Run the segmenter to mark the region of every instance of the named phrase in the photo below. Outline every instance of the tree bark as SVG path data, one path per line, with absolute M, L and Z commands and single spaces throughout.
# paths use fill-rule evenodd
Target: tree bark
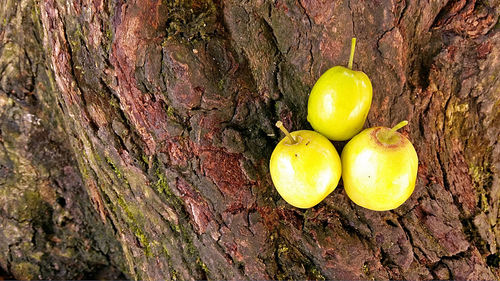
M 114 236 L 112 227 L 102 223 L 87 195 L 72 147 L 68 142 L 68 131 L 64 114 L 58 108 L 57 86 L 53 81 L 53 72 L 46 60 L 48 50 L 43 49 L 43 30 L 39 16 L 42 3 L 31 1 L 0 1 L 0 208 L 0 278 L 35 279 L 78 279 L 123 278 L 124 264 L 120 245 Z
M 98 276 L 138 279 L 474 279 L 499 279 L 500 121 L 500 37 L 498 21 L 500 1 L 449 0 L 425 1 L 187 0 L 77 0 L 1 0 L 0 101 L 0 267 L 17 278 L 91 278 Z M 341 185 L 318 206 L 303 211 L 284 203 L 273 187 L 268 170 L 269 155 L 282 136 L 272 124 L 281 119 L 290 130 L 311 129 L 306 120 L 307 97 L 315 81 L 330 67 L 348 63 L 350 37 L 358 37 L 354 67 L 365 72 L 373 83 L 373 103 L 365 126 L 391 126 L 404 119 L 411 121 L 403 131 L 413 143 L 420 159 L 416 190 L 406 203 L 394 211 L 374 212 L 357 206 L 348 199 Z M 346 142 L 335 142 L 339 153 Z

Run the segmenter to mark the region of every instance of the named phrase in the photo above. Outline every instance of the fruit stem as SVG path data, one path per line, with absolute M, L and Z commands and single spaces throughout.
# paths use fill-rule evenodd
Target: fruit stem
M 404 120 L 402 121 L 396 125 L 391 129 L 391 136 L 392 134 L 392 133 L 396 132 L 396 131 L 405 126 L 409 123 L 408 122 L 407 120 Z
M 385 131 L 381 132 L 380 136 L 379 136 L 381 140 L 387 143 L 390 143 L 392 139 L 396 136 L 395 132 L 409 123 L 407 122 L 409 121 L 405 120 L 403 121 L 402 121 L 396 125 L 388 131 Z
M 284 124 L 280 121 L 277 121 L 275 125 L 283 132 L 284 132 L 286 136 L 290 139 L 292 144 L 296 144 L 297 142 L 293 137 L 283 125 Z
M 356 42 L 356 38 L 352 38 L 351 45 L 351 50 L 348 66 L 349 69 L 352 69 L 354 56 Z

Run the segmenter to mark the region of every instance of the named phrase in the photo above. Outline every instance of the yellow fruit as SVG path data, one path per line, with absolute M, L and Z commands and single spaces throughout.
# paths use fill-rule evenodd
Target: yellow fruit
M 361 71 L 356 71 L 352 70 L 352 64 L 355 42 L 355 38 L 353 38 L 349 68 L 341 66 L 335 66 L 324 73 L 317 81 L 314 85 L 308 100 L 308 112 L 307 119 L 316 132 L 318 132 L 332 140 L 341 141 L 350 139 L 362 129 L 371 105 L 372 97 L 372 86 L 370 80 L 366 74 Z
M 341 174 L 341 165 L 340 158 L 335 148 L 328 139 L 313 131 L 306 130 L 296 131 L 290 134 L 285 130 L 280 122 L 278 122 L 279 128 L 285 131 L 288 137 L 281 140 L 273 151 L 270 161 L 270 169 L 271 177 L 275 187 L 284 200 L 295 207 L 302 208 L 309 208 L 314 206 L 320 202 L 335 189 L 339 181 Z
M 391 129 L 384 127 L 367 128 L 350 140 L 343 150 L 341 155 L 342 165 L 342 177 L 345 190 L 350 199 L 358 205 L 372 210 L 381 211 L 395 209 L 405 202 L 413 192 L 416 180 L 418 165 L 418 158 L 415 150 L 410 141 L 396 130 L 406 125 L 408 121 L 403 121 Z

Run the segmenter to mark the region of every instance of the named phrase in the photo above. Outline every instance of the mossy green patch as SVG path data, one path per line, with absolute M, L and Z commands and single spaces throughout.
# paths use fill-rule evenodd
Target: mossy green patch
M 76 53 L 80 51 L 81 47 L 81 43 L 83 39 L 83 35 L 81 30 L 79 29 L 81 28 L 76 28 L 73 33 L 68 35 L 69 42 L 71 47 L 71 51 L 74 53 Z M 76 61 L 73 62 L 76 63 Z
M 487 197 L 485 193 L 483 191 L 480 196 L 481 198 L 480 202 L 481 210 L 486 213 L 489 211 L 489 206 Z
M 168 184 L 167 179 L 164 173 L 161 169 L 159 164 L 157 160 L 152 160 L 151 164 L 155 170 L 154 174 L 157 180 L 153 183 L 153 187 L 159 194 L 164 195 L 163 199 L 164 198 L 168 205 L 175 209 L 177 214 L 184 212 L 184 207 L 183 203 L 172 191 Z M 176 218 L 174 219 L 169 219 L 168 222 L 171 229 L 175 232 L 179 234 L 182 232 Z
M 224 88 L 225 83 L 224 79 L 220 79 L 217 85 L 219 90 L 221 91 L 225 89 Z
M 34 191 L 27 190 L 24 194 L 24 200 L 26 203 L 22 205 L 19 215 L 20 215 L 19 219 L 28 221 L 31 220 L 34 225 L 43 226 L 47 225 L 45 224 L 52 225 L 48 221 L 51 217 L 52 209 L 49 204 L 44 201 L 38 192 Z
M 169 187 L 166 179 L 163 173 L 158 169 L 156 171 L 156 175 L 158 179 L 156 183 L 155 182 L 155 187 L 156 189 L 159 193 L 164 194 L 170 197 L 171 196 L 175 196 L 171 191 Z
M 170 274 L 170 278 L 173 280 L 178 280 L 178 273 L 175 269 L 171 267 L 171 257 L 167 248 L 164 244 L 162 247 L 163 248 L 163 252 L 168 262 L 169 270 Z
M 118 178 L 119 179 L 124 180 L 128 185 L 128 182 L 124 177 L 122 173 L 118 168 L 114 162 L 109 157 L 105 157 L 106 161 L 110 166 L 112 169 L 114 173 Z
M 212 0 L 203 1 L 187 0 L 173 0 L 171 1 L 164 1 L 164 3 L 167 7 L 167 13 L 168 17 L 166 30 L 168 39 L 173 37 L 190 42 L 203 41 L 212 37 L 215 33 L 218 9 Z
M 163 251 L 167 259 L 168 260 L 172 259 L 171 258 L 168 250 L 166 246 L 164 245 L 162 246 L 163 250 Z
M 179 233 L 181 233 L 180 226 L 177 224 L 170 224 L 171 229 L 176 232 Z
M 480 207 L 483 212 L 488 212 L 489 210 L 488 194 L 488 190 L 492 182 L 493 176 L 489 167 L 489 163 L 484 163 L 480 166 L 476 165 L 469 165 L 469 173 L 473 181 L 476 188 L 476 191 L 479 197 L 479 201 Z
M 102 160 L 99 153 L 97 152 L 94 153 L 94 157 L 97 161 L 101 162 Z
M 119 109 L 120 109 L 119 103 L 120 104 L 117 98 L 113 96 L 109 99 L 109 104 L 113 107 Z
M 197 267 L 207 275 L 209 274 L 208 268 L 204 262 L 202 261 L 190 235 L 191 231 L 185 227 L 186 223 L 178 222 L 178 218 L 169 220 L 168 221 L 170 228 L 174 231 L 176 235 L 180 235 L 180 238 L 183 242 L 184 247 L 182 249 L 184 256 L 189 258 L 192 263 L 196 263 Z M 185 212 L 183 203 L 172 191 L 168 184 L 164 171 L 162 171 L 162 164 L 156 160 L 153 160 L 151 165 L 154 169 L 154 174 L 157 180 L 154 184 L 154 187 L 159 193 L 164 195 L 168 205 L 176 210 L 177 214 L 181 214 Z M 178 278 L 178 273 L 172 269 L 171 276 L 172 279 Z M 169 256 L 168 250 L 163 245 L 163 250 L 166 256 Z
M 312 266 L 313 267 L 308 268 L 308 272 L 312 279 L 317 280 L 326 280 L 326 279 L 319 271 L 316 267 Z
M 152 257 L 152 253 L 149 241 L 145 235 L 140 228 L 135 228 L 134 233 L 142 245 L 144 248 L 145 246 L 145 252 L 146 256 L 151 257 Z
M 370 275 L 370 271 L 366 263 L 362 265 L 364 266 L 363 267 L 362 269 L 365 275 L 365 276 L 369 276 Z
M 122 197 L 118 197 L 118 203 L 125 214 L 125 219 L 126 223 L 130 226 L 132 231 L 138 240 L 144 248 L 146 256 L 152 257 L 152 253 L 150 244 L 148 239 L 143 230 L 143 225 L 139 222 L 144 221 L 144 219 L 141 212 L 133 207 L 128 205 Z
M 11 266 L 11 271 L 16 277 L 20 279 L 25 280 L 39 279 L 40 277 L 40 267 L 37 265 L 27 262 L 19 262 L 21 263 L 16 263 Z
M 198 257 L 196 261 L 197 265 L 201 268 L 204 273 L 208 276 L 210 272 L 208 268 L 204 262 Z
M 489 178 L 491 173 L 488 170 L 488 163 L 483 164 L 485 165 L 480 166 L 474 165 L 470 165 L 469 168 L 469 173 L 473 179 L 474 183 L 481 185 L 483 182 Z
M 142 154 L 141 157 L 142 161 L 147 165 L 149 165 L 149 159 L 147 155 Z
M 175 269 L 171 269 L 170 273 L 172 280 L 178 280 L 178 274 L 176 270 Z
M 279 244 L 278 249 L 278 254 L 280 255 L 285 253 L 288 252 L 289 248 L 284 244 Z
M 174 118 L 175 117 L 174 112 L 174 108 L 171 106 L 167 106 L 167 115 L 172 118 Z
M 111 41 L 113 36 L 112 30 L 109 28 L 107 28 L 105 34 L 107 40 Z
M 183 225 L 179 225 L 181 235 L 185 243 L 187 252 L 190 256 L 194 257 L 197 252 L 197 251 L 193 244 L 191 237 L 190 237 L 188 232 Z

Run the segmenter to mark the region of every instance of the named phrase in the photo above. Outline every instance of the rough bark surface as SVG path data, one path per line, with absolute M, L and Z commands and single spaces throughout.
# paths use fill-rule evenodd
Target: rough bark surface
M 0 230 L 0 277 L 24 279 L 74 279 L 121 278 L 121 247 L 113 235 L 113 229 L 101 222 L 85 191 L 81 176 L 62 121 L 63 115 L 57 110 L 56 89 L 42 45 L 43 31 L 38 15 L 40 7 L 33 1 L 2 1 L 0 5 L 0 16 L 2 20 L 0 34 Z
M 278 0 L 274 1 L 200 0 L 77 0 L 2 0 L 0 30 L 0 203 L 0 267 L 17 278 L 84 278 L 103 271 L 115 279 L 122 273 L 133 279 L 447 279 L 489 279 L 499 279 L 500 121 L 500 37 L 498 20 L 499 0 L 365 1 Z M 411 121 L 403 131 L 412 141 L 419 156 L 419 172 L 415 192 L 403 206 L 391 212 L 373 212 L 357 206 L 347 198 L 341 185 L 318 206 L 304 211 L 287 205 L 273 188 L 268 171 L 268 158 L 281 136 L 273 124 L 278 118 L 291 130 L 311 128 L 306 120 L 307 97 L 316 79 L 331 66 L 347 63 L 350 37 L 358 37 L 354 67 L 370 76 L 375 94 L 366 126 L 393 125 L 403 119 Z M 345 143 L 334 143 L 340 152 Z

